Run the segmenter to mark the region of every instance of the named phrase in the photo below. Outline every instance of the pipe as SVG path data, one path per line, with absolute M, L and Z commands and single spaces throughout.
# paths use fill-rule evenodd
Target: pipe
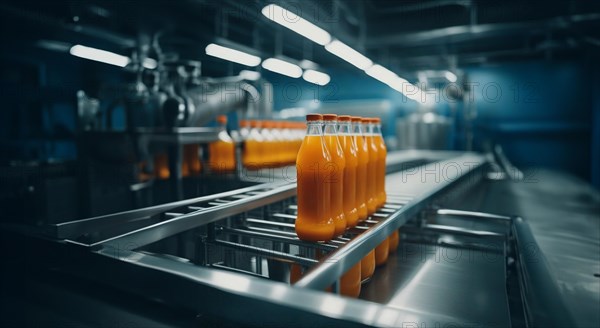
M 194 111 L 190 112 L 186 124 L 188 126 L 200 126 L 206 124 L 216 116 L 229 113 L 234 110 L 247 108 L 252 102 L 256 102 L 260 97 L 257 89 L 253 86 L 244 82 L 224 82 L 216 84 L 202 83 L 194 88 L 188 89 L 188 93 L 194 105 Z

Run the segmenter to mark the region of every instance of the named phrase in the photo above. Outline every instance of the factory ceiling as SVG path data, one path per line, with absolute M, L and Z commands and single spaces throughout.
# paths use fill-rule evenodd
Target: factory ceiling
M 553 59 L 590 57 L 597 54 L 600 47 L 600 1 L 520 1 L 516 0 L 494 1 L 443 0 L 437 1 L 347 0 L 255 1 L 214 0 L 148 1 L 85 0 L 81 1 L 3 1 L 0 5 L 2 42 L 39 44 L 39 39 L 69 43 L 86 43 L 125 54 L 133 49 L 139 40 L 149 40 L 160 34 L 160 42 L 165 52 L 175 52 L 185 59 L 201 60 L 212 75 L 231 73 L 231 64 L 204 55 L 204 47 L 209 43 L 221 40 L 254 50 L 264 58 L 279 55 L 299 60 L 308 59 L 325 67 L 351 67 L 326 51 L 322 47 L 267 19 L 260 13 L 263 6 L 274 2 L 314 23 L 327 31 L 334 37 L 362 52 L 372 59 L 399 74 L 410 75 L 419 70 L 450 69 L 467 65 L 478 65 L 507 60 L 536 58 Z

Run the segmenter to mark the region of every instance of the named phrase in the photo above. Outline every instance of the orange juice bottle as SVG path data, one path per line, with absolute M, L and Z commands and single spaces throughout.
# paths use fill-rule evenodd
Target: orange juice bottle
M 377 194 L 376 185 L 378 161 L 379 157 L 378 151 L 379 151 L 377 144 L 375 143 L 373 131 L 373 118 L 362 118 L 363 132 L 365 137 L 365 141 L 367 144 L 369 156 L 369 161 L 367 167 L 368 168 L 366 189 L 367 199 L 367 210 L 369 216 L 375 213 L 377 208 Z
M 377 208 L 383 207 L 386 202 L 385 180 L 386 172 L 386 164 L 387 150 L 381 131 L 381 118 L 375 118 L 374 130 L 375 140 L 377 144 L 379 149 L 379 154 L 377 172 L 376 188 L 377 192 Z
M 271 150 L 273 154 L 272 162 L 274 163 L 270 166 L 279 166 L 284 163 L 284 158 L 285 154 L 284 153 L 283 136 L 281 135 L 281 131 L 279 123 L 275 121 L 270 121 L 268 125 L 270 129 L 269 130 L 273 138 L 273 142 L 271 145 Z
M 355 298 L 359 296 L 361 289 L 361 263 L 360 261 L 347 271 L 340 279 L 340 292 L 342 295 Z
M 351 129 L 350 116 L 346 115 L 338 116 L 339 130 L 339 137 L 344 154 L 345 162 L 344 175 L 343 206 L 347 227 L 352 227 L 356 226 L 358 219 L 358 211 L 356 205 L 356 180 L 358 161 L 357 147 L 351 134 L 352 133 Z
M 256 169 L 260 168 L 260 163 L 262 155 L 262 148 L 261 146 L 263 139 L 259 129 L 259 122 L 255 120 L 252 120 L 249 122 L 250 130 L 244 144 L 242 159 L 244 166 L 249 169 Z
M 389 237 L 389 253 L 393 253 L 396 252 L 399 245 L 399 239 L 400 239 L 398 230 L 395 230 Z
M 235 170 L 235 145 L 232 139 L 226 131 L 227 117 L 224 115 L 218 115 L 217 120 L 220 126 L 220 131 L 218 135 L 218 141 L 214 142 L 209 145 L 210 165 L 211 170 L 218 172 L 229 171 Z
M 240 137 L 242 141 L 245 141 L 247 139 L 250 132 L 250 125 L 248 120 L 241 120 L 239 121 L 240 129 Z
M 260 131 L 263 141 L 261 144 L 261 151 L 262 155 L 261 162 L 262 162 L 261 167 L 271 167 L 275 165 L 277 153 L 276 142 L 272 133 L 271 129 L 273 125 L 271 121 L 264 120 L 262 123 L 262 127 Z
M 199 152 L 199 145 L 195 144 L 190 144 L 188 145 L 184 145 L 183 152 L 182 175 L 186 176 L 199 174 L 201 170 L 201 164 Z
M 297 176 L 297 218 L 295 222 L 296 233 L 300 239 L 308 241 L 329 241 L 334 235 L 335 227 L 329 206 L 330 191 L 329 174 L 327 167 L 332 160 L 324 139 L 322 127 L 322 114 L 310 114 L 306 116 L 308 125 L 306 135 L 303 141 L 296 160 Z
M 290 266 L 290 273 L 289 280 L 290 284 L 294 284 L 302 278 L 303 274 L 303 270 L 301 266 L 299 264 L 295 263 L 291 263 Z
M 332 162 L 328 165 L 330 189 L 330 203 L 331 217 L 333 218 L 335 226 L 335 236 L 342 235 L 346 228 L 346 222 L 343 205 L 344 177 L 345 161 L 344 154 L 339 141 L 337 127 L 337 114 L 323 114 L 324 126 L 324 134 L 326 144 L 331 156 Z
M 379 266 L 385 264 L 388 258 L 389 252 L 389 238 L 386 238 L 385 240 L 378 245 L 375 249 L 375 261 L 377 266 Z
M 370 278 L 373 274 L 375 270 L 376 263 L 375 256 L 375 250 L 371 250 L 361 261 L 361 281 L 363 281 L 368 278 Z
M 353 136 L 354 142 L 357 147 L 357 156 L 358 160 L 357 164 L 356 185 L 356 201 L 359 221 L 362 221 L 366 219 L 368 215 L 367 210 L 367 170 L 369 159 L 367 145 L 363 136 L 361 121 L 361 117 L 352 117 L 351 120 L 353 128 Z
M 296 131 L 297 125 L 296 123 L 292 122 L 288 122 L 287 125 L 288 129 L 287 130 L 289 140 L 288 143 L 288 165 L 294 163 L 295 163 L 298 150 L 297 144 L 300 137 L 298 131 Z
M 155 176 L 159 178 L 160 179 L 168 179 L 170 176 L 170 172 L 168 164 L 168 158 L 167 154 L 163 153 L 155 155 L 154 160 L 154 166 Z

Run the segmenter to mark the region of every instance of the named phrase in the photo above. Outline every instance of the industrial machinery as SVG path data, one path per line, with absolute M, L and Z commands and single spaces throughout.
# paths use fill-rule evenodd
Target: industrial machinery
M 515 208 L 515 199 L 505 194 L 518 183 L 530 189 L 526 173 L 516 177 L 503 154 L 484 156 L 474 153 L 427 151 L 404 151 L 389 154 L 387 182 L 388 203 L 369 219 L 340 237 L 326 243 L 312 243 L 299 240 L 294 233 L 295 205 L 295 185 L 282 170 L 275 171 L 270 182 L 258 183 L 239 189 L 130 211 L 44 226 L 34 232 L 13 227 L 6 230 L 5 246 L 20 242 L 20 255 L 11 259 L 13 265 L 55 274 L 135 299 L 162 305 L 158 311 L 177 309 L 177 321 L 160 324 L 219 324 L 269 326 L 341 326 L 452 327 L 477 326 L 520 327 L 543 326 L 585 326 L 598 318 L 593 309 L 595 291 L 575 287 L 587 281 L 593 284 L 598 277 L 591 271 L 568 289 L 571 267 L 563 267 L 561 257 L 575 247 L 581 251 L 578 269 L 593 270 L 594 262 L 590 255 L 597 246 L 588 238 L 594 238 L 593 221 L 585 219 L 585 209 L 578 209 L 578 231 L 565 228 L 560 238 L 544 229 L 549 225 L 561 226 L 560 218 L 549 214 L 543 223 L 523 216 L 505 214 Z M 370 281 L 364 282 L 359 300 L 338 296 L 338 278 L 396 229 L 401 231 L 401 245 L 384 266 L 379 267 Z M 297 282 L 290 284 L 290 269 L 293 265 L 305 268 L 305 274 Z M 546 243 L 548 239 L 566 238 L 570 244 L 561 249 Z M 531 212 L 526 206 L 539 206 L 540 199 L 529 195 L 528 205 L 519 204 L 524 214 Z M 599 195 L 582 190 L 582 194 L 595 198 Z M 575 232 L 581 239 L 568 239 Z M 597 206 L 597 199 L 588 204 Z

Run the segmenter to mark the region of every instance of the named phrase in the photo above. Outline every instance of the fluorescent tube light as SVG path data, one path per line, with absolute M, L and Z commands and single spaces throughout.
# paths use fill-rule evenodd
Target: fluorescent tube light
M 271 4 L 264 7 L 261 12 L 264 16 L 273 21 L 295 32 L 320 45 L 326 45 L 331 41 L 331 37 L 329 33 L 298 15 L 274 4 Z
M 345 44 L 338 40 L 335 40 L 325 46 L 325 49 L 331 53 L 339 57 L 360 69 L 364 70 L 368 68 L 373 64 L 371 60 L 357 51 Z
M 239 74 L 240 77 L 246 80 L 255 81 L 259 79 L 260 79 L 261 75 L 259 72 L 246 70 L 242 70 Z
M 241 51 L 211 43 L 205 49 L 206 54 L 215 57 L 244 65 L 253 67 L 259 65 L 261 61 L 261 58 Z
M 130 61 L 129 57 L 124 56 L 111 52 L 81 45 L 75 45 L 70 48 L 70 54 L 82 58 L 92 60 L 121 67 L 125 67 Z
M 398 77 L 388 85 L 397 91 L 405 95 L 408 99 L 414 100 L 418 102 L 423 102 L 425 94 L 422 91 L 418 86 L 412 84 L 403 78 Z
M 262 62 L 262 67 L 268 70 L 284 75 L 295 78 L 299 78 L 302 74 L 302 69 L 298 66 L 294 64 L 278 59 L 274 58 L 268 58 Z
M 395 73 L 380 65 L 376 64 L 372 66 L 365 70 L 366 74 L 388 85 L 394 83 L 399 78 Z
M 305 70 L 303 74 L 303 79 L 307 81 L 318 85 L 323 86 L 329 83 L 330 81 L 330 77 L 328 74 L 313 70 Z

